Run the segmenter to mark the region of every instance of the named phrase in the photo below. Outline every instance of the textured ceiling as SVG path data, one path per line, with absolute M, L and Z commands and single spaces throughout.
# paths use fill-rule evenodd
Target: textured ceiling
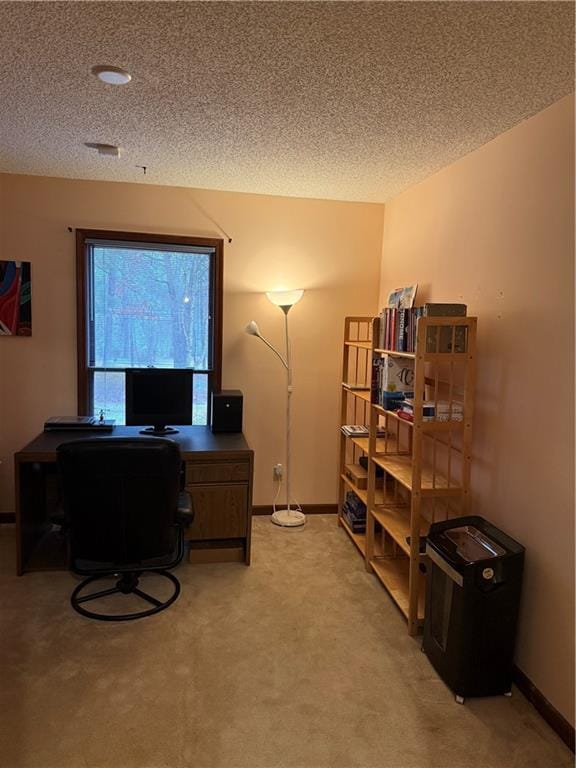
M 275 194 L 363 201 L 383 201 L 573 91 L 574 53 L 574 4 L 570 2 L 59 2 L 0 2 L 0 172 L 128 181 Z M 124 67 L 134 76 L 131 83 L 121 87 L 102 84 L 89 70 L 100 63 Z M 121 158 L 101 157 L 84 142 L 118 143 L 123 149 Z M 137 165 L 149 166 L 146 178 Z

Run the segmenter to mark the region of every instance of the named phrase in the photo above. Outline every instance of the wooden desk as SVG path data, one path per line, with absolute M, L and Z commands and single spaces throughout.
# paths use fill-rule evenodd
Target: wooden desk
M 250 549 L 253 471 L 253 453 L 241 434 L 213 434 L 207 426 L 179 427 L 179 433 L 169 437 L 179 444 L 185 468 L 185 487 L 192 497 L 195 513 L 194 522 L 186 532 L 190 562 L 242 561 L 250 564 Z M 30 571 L 61 569 L 66 567 L 66 544 L 61 534 L 53 530 L 48 518 L 59 502 L 59 492 L 56 453 L 58 445 L 73 440 L 97 437 L 141 437 L 138 427 L 117 426 L 112 433 L 68 431 L 43 432 L 15 455 L 16 522 L 17 530 L 17 574 Z

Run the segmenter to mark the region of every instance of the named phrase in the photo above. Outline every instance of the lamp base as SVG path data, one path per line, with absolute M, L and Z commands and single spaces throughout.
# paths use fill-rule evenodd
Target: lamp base
M 306 521 L 305 515 L 301 512 L 294 509 L 290 509 L 282 508 L 283 509 L 278 509 L 272 514 L 271 519 L 273 524 L 283 527 L 296 527 L 303 526 Z

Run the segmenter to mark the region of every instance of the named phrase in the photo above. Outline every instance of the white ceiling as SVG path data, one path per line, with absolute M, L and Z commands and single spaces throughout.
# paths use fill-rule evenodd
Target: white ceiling
M 574 2 L 0 2 L 0 172 L 126 181 L 273 194 L 382 202 L 574 90 Z M 127 86 L 103 85 L 89 70 L 100 63 L 125 67 L 134 77 Z M 101 157 L 84 142 L 118 143 L 124 149 L 121 158 Z M 146 178 L 137 165 L 149 166 Z

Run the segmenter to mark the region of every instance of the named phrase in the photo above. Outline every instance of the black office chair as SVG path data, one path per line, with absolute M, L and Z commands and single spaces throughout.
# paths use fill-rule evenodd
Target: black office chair
M 180 593 L 179 580 L 165 569 L 174 568 L 184 556 L 183 526 L 191 524 L 193 517 L 189 495 L 180 493 L 181 459 L 178 444 L 168 439 L 141 437 L 137 438 L 88 438 L 62 444 L 57 451 L 61 483 L 64 520 L 68 535 L 70 568 L 76 573 L 89 576 L 72 592 L 71 603 L 76 611 L 87 617 L 107 621 L 120 621 L 140 618 L 157 613 L 172 604 Z M 124 614 L 105 614 L 87 610 L 82 604 L 116 593 L 133 594 L 152 604 L 152 608 Z M 160 600 L 139 588 L 140 577 L 146 573 L 158 574 L 172 582 L 172 593 L 168 599 Z M 120 576 L 114 587 L 85 595 L 80 594 L 86 586 L 107 576 Z

